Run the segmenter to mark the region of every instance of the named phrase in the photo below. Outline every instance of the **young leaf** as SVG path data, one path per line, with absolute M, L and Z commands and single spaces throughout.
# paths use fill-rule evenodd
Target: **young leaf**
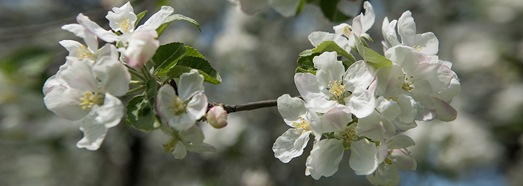
M 126 111 L 126 123 L 137 129 L 144 131 L 150 131 L 155 129 L 154 124 L 156 118 L 155 117 L 154 110 L 151 104 L 144 94 L 133 97 L 128 103 Z
M 196 26 L 198 29 L 198 30 L 202 31 L 201 30 L 199 23 L 195 20 L 189 17 L 179 14 L 173 14 L 166 18 L 164 24 L 169 24 L 171 22 L 181 20 L 189 22 Z
M 137 15 L 137 19 L 134 25 L 135 27 L 136 28 L 139 23 L 143 17 L 144 17 L 147 12 L 147 10 L 141 12 Z
M 365 45 L 362 40 L 356 40 L 356 47 L 357 51 L 362 58 L 362 59 L 368 63 L 372 66 L 376 68 L 384 67 L 393 65 L 392 64 L 392 62 L 388 59 L 382 55 L 381 55 Z
M 160 46 L 157 50 L 155 54 L 152 59 L 154 63 L 154 65 L 156 72 L 164 71 L 168 71 L 172 66 L 176 65 L 177 61 L 184 56 L 186 52 L 186 48 L 185 48 L 183 43 L 173 42 L 175 43 L 171 43 Z

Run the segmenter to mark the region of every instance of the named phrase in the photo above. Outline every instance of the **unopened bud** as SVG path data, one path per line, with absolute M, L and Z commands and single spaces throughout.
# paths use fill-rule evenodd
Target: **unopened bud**
M 227 124 L 227 111 L 221 106 L 213 106 L 208 112 L 206 116 L 207 120 L 208 123 L 215 128 L 222 128 L 226 126 Z

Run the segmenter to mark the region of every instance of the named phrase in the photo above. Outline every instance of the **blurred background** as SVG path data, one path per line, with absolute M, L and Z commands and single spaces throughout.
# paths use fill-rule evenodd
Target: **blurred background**
M 304 155 L 285 164 L 273 157 L 272 144 L 287 128 L 275 107 L 230 114 L 228 127 L 219 130 L 202 124 L 207 142 L 217 147 L 218 153 L 190 154 L 183 160 L 177 160 L 163 150 L 162 146 L 169 138 L 160 132 L 142 133 L 123 123 L 110 130 L 101 148 L 97 151 L 80 150 L 74 145 L 83 136 L 76 123 L 59 118 L 45 108 L 41 88 L 46 79 L 55 73 L 64 62 L 67 51 L 57 43 L 64 39 L 78 39 L 72 34 L 59 28 L 63 25 L 75 22 L 77 13 L 83 13 L 102 26 L 108 28 L 105 16 L 110 8 L 124 4 L 124 0 L 0 0 L 0 186 L 65 185 L 89 186 L 94 185 L 245 185 L 249 186 L 276 185 L 369 185 L 365 177 L 355 175 L 349 167 L 347 156 L 343 159 L 336 175 L 316 181 L 304 175 L 306 158 L 311 147 L 306 148 Z M 376 12 L 376 22 L 369 33 L 375 41 L 371 46 L 381 53 L 381 25 L 383 18 L 396 19 L 406 10 L 411 10 L 419 33 L 433 31 L 440 40 L 439 58 L 451 62 L 461 81 L 462 91 L 451 104 L 458 110 L 458 119 L 448 123 L 419 123 L 418 127 L 408 132 L 417 143 L 411 150 L 419 164 L 416 172 L 402 172 L 400 185 L 523 185 L 523 21 L 523 0 L 397 0 L 393 1 L 371 0 Z M 306 37 L 313 31 L 331 31 L 334 24 L 324 17 L 319 7 L 307 3 L 300 14 L 286 19 L 269 7 L 261 7 L 258 12 L 247 14 L 241 11 L 237 1 L 215 0 L 138 0 L 131 1 L 136 13 L 148 9 L 148 17 L 158 10 L 161 4 L 175 7 L 175 12 L 196 19 L 202 27 L 201 33 L 190 23 L 176 22 L 170 25 L 159 40 L 163 43 L 182 42 L 198 48 L 223 77 L 222 85 L 206 84 L 206 92 L 210 101 L 237 104 L 253 101 L 275 99 L 283 94 L 298 95 L 293 79 L 298 53 L 312 47 Z M 360 12 L 361 3 L 355 3 L 345 10 L 354 15 Z

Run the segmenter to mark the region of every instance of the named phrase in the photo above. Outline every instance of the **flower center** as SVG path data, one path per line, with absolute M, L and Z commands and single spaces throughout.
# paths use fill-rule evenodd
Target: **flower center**
M 177 136 L 173 135 L 169 141 L 165 144 L 163 144 L 164 150 L 166 152 L 173 152 L 177 144 L 180 140 Z
M 78 58 L 82 60 L 85 59 L 94 60 L 95 58 L 94 54 L 90 51 L 88 50 L 86 46 L 82 45 L 81 47 L 77 49 L 78 54 Z
M 352 34 L 351 33 L 352 28 L 348 25 L 343 28 L 343 32 L 346 37 L 348 37 Z
M 128 18 L 124 18 L 122 21 L 121 19 L 117 25 L 119 25 L 121 29 L 121 30 L 123 33 L 127 33 L 130 32 L 131 26 L 130 20 Z
M 310 123 L 301 116 L 299 116 L 297 121 L 293 122 L 292 125 L 292 126 L 296 128 L 294 129 L 299 129 L 305 131 L 310 131 L 311 129 Z
M 410 92 L 411 91 L 414 89 L 413 80 L 412 82 L 413 76 L 408 76 L 410 77 L 405 76 L 405 78 L 404 82 L 402 86 L 402 90 L 403 89 Z
M 96 92 L 86 91 L 84 94 L 84 96 L 80 98 L 80 103 L 79 105 L 81 106 L 82 110 L 87 110 L 92 108 L 93 106 L 98 105 L 102 105 L 104 100 L 104 95 Z
M 335 81 L 330 81 L 328 84 L 327 90 L 333 95 L 334 99 L 339 100 L 343 100 L 345 92 L 346 87 L 341 80 L 333 80 Z
M 422 49 L 423 48 L 419 45 L 414 45 L 413 48 L 418 52 L 420 52 Z
M 355 131 L 355 127 L 347 127 L 345 130 L 338 133 L 338 137 L 344 140 L 345 142 L 350 143 L 350 142 L 358 140 L 359 136 L 357 135 Z
M 187 106 L 185 102 L 178 97 L 176 96 L 175 98 L 172 106 L 173 112 L 175 115 L 179 115 L 182 114 L 186 112 L 186 106 Z

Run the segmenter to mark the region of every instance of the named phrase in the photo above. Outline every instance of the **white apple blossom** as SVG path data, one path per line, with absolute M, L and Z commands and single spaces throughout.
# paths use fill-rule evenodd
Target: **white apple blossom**
M 164 122 L 178 131 L 182 131 L 187 130 L 193 126 L 197 120 L 204 116 L 206 112 L 208 104 L 207 98 L 204 93 L 203 80 L 205 78 L 194 69 L 189 72 L 181 75 L 178 85 L 178 96 L 173 87 L 168 84 L 163 85 L 158 91 L 156 107 L 159 115 Z
M 171 136 L 171 138 L 168 143 L 164 144 L 164 147 L 167 152 L 171 152 L 176 159 L 182 159 L 186 156 L 188 151 L 191 152 L 213 152 L 217 150 L 214 147 L 208 144 L 203 142 L 204 138 L 204 135 L 201 129 L 197 125 L 193 125 L 186 130 L 180 131 L 174 131 L 170 128 L 166 128 L 166 132 L 167 130 Z
M 130 3 L 126 3 L 121 8 L 113 8 L 112 11 L 109 11 L 106 17 L 109 21 L 112 31 L 105 30 L 87 17 L 82 14 L 78 15 L 78 22 L 88 33 L 93 34 L 99 38 L 107 42 L 112 43 L 116 42 L 128 65 L 134 68 L 140 68 L 151 58 L 159 47 L 158 34 L 155 30 L 160 27 L 174 11 L 173 7 L 166 6 L 162 6 L 158 12 L 154 14 L 143 24 L 135 28 L 137 17 Z M 82 30 L 79 27 L 78 30 Z
M 72 121 L 81 120 L 80 130 L 84 131 L 84 137 L 77 143 L 77 147 L 92 150 L 97 150 L 102 142 L 108 129 L 117 125 L 123 116 L 124 112 L 124 108 L 120 100 L 114 96 L 121 96 L 127 93 L 130 80 L 130 75 L 126 68 L 117 60 L 109 56 L 105 56 L 100 58 L 96 63 L 88 63 L 81 61 L 73 57 L 68 57 L 66 63 L 62 65 L 56 75 L 48 79 L 43 88 L 44 96 L 44 101 L 47 108 L 59 116 Z
M 307 159 L 306 164 L 306 170 L 305 175 L 310 176 L 317 180 L 323 176 L 328 177 L 333 175 L 338 170 L 339 164 L 343 156 L 344 149 L 342 140 L 334 139 L 325 139 L 318 142 L 314 145 L 310 155 Z
M 420 105 L 417 108 L 417 118 L 424 121 L 438 119 L 445 121 L 455 120 L 456 112 L 449 104 L 451 98 L 459 92 L 459 85 L 456 74 L 452 71 L 447 63 L 437 59 L 437 57 L 427 56 L 417 52 L 410 47 L 402 46 L 398 45 L 386 51 L 385 56 L 393 62 L 392 66 L 379 69 L 377 73 L 378 84 L 377 89 L 377 94 L 384 97 L 394 99 L 403 94 L 410 96 Z
M 432 32 L 428 32 L 421 34 L 416 34 L 416 25 L 410 11 L 405 11 L 401 16 L 398 21 L 394 20 L 389 22 L 388 18 L 385 18 L 382 25 L 382 33 L 385 40 L 381 43 L 384 45 L 385 50 L 395 46 L 400 45 L 412 47 L 419 52 L 428 55 L 436 55 L 438 52 L 439 42 L 436 36 Z M 402 41 L 398 41 L 398 33 Z M 397 24 L 397 34 L 395 30 L 395 28 Z
M 345 71 L 342 62 L 338 61 L 336 52 L 326 52 L 313 58 L 314 65 L 318 70 L 316 75 L 308 74 L 295 75 L 295 80 L 297 88 L 300 93 L 308 103 L 313 111 L 324 113 L 334 107 L 340 108 L 344 109 L 347 113 L 351 113 L 359 117 L 364 117 L 371 113 L 375 107 L 375 102 L 374 91 L 370 86 L 374 79 L 374 70 L 363 61 L 358 61 L 353 64 Z
M 289 94 L 284 94 L 277 99 L 277 104 L 278 110 L 282 116 L 286 124 L 292 127 L 285 132 L 279 137 L 276 140 L 272 148 L 276 158 L 280 159 L 284 163 L 288 163 L 291 159 L 301 155 L 309 140 L 310 134 L 313 133 L 311 125 L 313 125 L 312 123 L 320 122 L 319 117 L 316 113 L 310 112 L 307 109 L 304 101 L 299 98 L 291 98 Z

